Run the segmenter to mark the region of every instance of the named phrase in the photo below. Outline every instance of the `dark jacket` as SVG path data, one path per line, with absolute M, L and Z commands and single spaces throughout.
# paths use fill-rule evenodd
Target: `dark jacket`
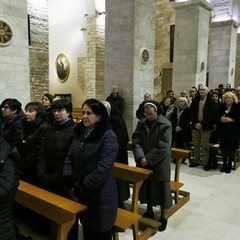
M 144 113 L 144 106 L 146 102 L 143 101 L 139 106 L 137 110 L 136 111 L 136 117 L 140 120 L 146 117 L 146 115 Z
M 117 95 L 115 98 L 112 93 L 106 98 L 106 102 L 107 101 L 110 103 L 111 107 L 111 112 L 109 113 L 114 114 L 116 114 L 122 117 L 123 115 L 124 108 L 125 106 L 125 102 L 123 97 L 118 94 Z
M 210 94 L 208 94 L 204 105 L 203 112 L 203 119 L 201 123 L 203 131 L 204 130 L 211 130 L 214 128 L 214 124 L 216 111 L 216 107 L 211 98 Z M 192 125 L 192 129 L 196 129 L 195 126 L 199 121 L 198 120 L 198 112 L 199 106 L 200 96 L 198 93 L 193 99 L 189 109 L 189 115 Z
M 67 194 L 62 176 L 63 170 L 64 161 L 67 154 L 72 141 L 74 137 L 74 131 L 75 125 L 72 119 L 70 119 L 62 124 L 56 123 L 54 127 L 50 127 L 46 133 L 39 152 L 38 159 L 37 171 L 38 179 L 38 185 L 43 188 L 50 191 L 63 196 L 67 197 Z
M 119 144 L 118 153 L 117 157 L 115 161 L 118 162 L 125 164 L 128 164 L 128 155 L 127 144 L 129 141 L 128 133 L 126 124 L 123 118 L 115 114 L 114 114 L 110 116 L 109 120 L 111 124 L 112 129 L 116 135 L 117 136 L 118 144 Z
M 115 180 L 113 174 L 113 170 L 114 162 L 116 158 L 118 149 L 118 145 L 116 136 L 109 126 L 102 125 L 99 123 L 92 131 L 88 137 L 84 139 L 85 128 L 82 121 L 76 128 L 76 136 L 73 141 L 65 162 L 64 169 L 64 176 L 73 176 L 73 179 L 75 194 L 79 199 L 80 202 L 87 205 L 87 210 L 80 213 L 80 218 L 82 225 L 90 229 L 100 232 L 104 232 L 110 230 L 113 226 L 115 222 L 117 211 L 117 192 Z
M 164 116 L 160 114 L 157 118 L 153 126 L 150 129 L 146 119 L 143 119 L 138 122 L 136 129 L 132 135 L 133 147 L 133 152 L 137 167 L 145 168 L 152 170 L 153 172 L 148 178 L 149 180 L 166 181 L 170 180 L 171 167 L 170 169 L 171 153 L 170 147 L 171 149 L 172 130 L 171 123 Z M 145 167 L 140 164 L 139 159 L 145 157 L 149 164 Z
M 189 115 L 188 108 L 183 109 L 178 122 L 178 120 L 177 114 L 178 116 L 178 108 L 174 108 L 172 116 L 172 132 L 173 142 L 179 143 L 183 142 L 187 143 L 191 142 L 192 139 L 192 135 L 190 121 Z M 177 132 L 176 130 L 175 130 L 178 125 L 181 129 L 182 130 Z M 178 147 L 177 145 L 176 147 Z
M 9 144 L 1 140 L 0 141 L 0 157 L 1 161 L 0 166 L 0 239 L 13 240 L 15 239 L 15 225 L 13 217 L 13 207 L 15 195 L 19 184 L 17 172 L 17 162 L 21 161 L 15 146 L 12 150 Z
M 12 147 L 16 145 L 16 143 L 20 141 L 21 137 L 21 131 L 24 118 L 25 120 L 25 115 L 23 111 L 22 110 L 17 114 L 16 114 L 12 117 L 10 119 L 6 119 L 2 118 L 0 121 L 0 127 L 2 132 L 2 136 L 10 143 Z
M 224 150 L 235 150 L 239 148 L 240 127 L 240 108 L 239 104 L 233 103 L 231 109 L 227 114 L 226 109 L 226 104 L 222 103 L 218 109 L 216 116 L 217 130 L 218 135 L 220 143 L 220 148 Z M 234 119 L 235 121 L 233 122 L 229 122 L 225 123 L 220 121 L 220 120 L 222 116 L 228 117 Z
M 44 138 L 45 133 L 49 127 L 48 123 L 47 122 L 46 123 L 44 118 L 40 117 L 39 117 L 32 123 L 30 123 L 25 120 L 23 123 L 23 127 L 21 133 L 21 141 L 17 144 L 17 148 L 21 157 L 20 170 L 20 178 L 23 180 L 35 185 L 36 184 L 37 174 L 37 160 L 40 147 L 42 142 Z

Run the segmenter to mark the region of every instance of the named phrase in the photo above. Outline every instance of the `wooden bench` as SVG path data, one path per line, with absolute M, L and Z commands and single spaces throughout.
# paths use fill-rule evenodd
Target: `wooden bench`
M 57 240 L 66 240 L 68 233 L 76 219 L 76 214 L 86 209 L 86 206 L 62 197 L 40 188 L 20 180 L 20 184 L 16 196 L 15 201 L 24 206 L 50 219 L 58 224 L 58 229 Z M 116 221 L 114 225 L 114 238 L 115 240 L 119 239 L 118 232 L 123 232 L 127 229 L 132 227 L 134 239 L 144 240 L 155 234 L 160 223 L 153 220 L 149 222 L 145 222 L 146 228 L 140 235 L 138 231 L 138 223 L 142 217 L 142 216 L 138 214 L 138 197 L 140 188 L 143 182 L 152 171 L 119 163 L 115 163 L 113 171 L 116 178 L 119 178 L 133 183 L 132 201 L 131 210 L 118 209 Z
M 183 149 L 175 148 L 171 148 L 171 152 L 172 154 L 171 156 L 174 161 L 175 159 L 175 164 L 174 179 L 170 181 L 171 186 L 171 190 L 173 194 L 174 203 L 172 207 L 169 209 L 168 209 L 166 213 L 168 219 L 171 215 L 172 215 L 180 208 L 190 200 L 190 193 L 186 191 L 181 190 L 182 186 L 184 185 L 183 183 L 179 181 L 180 175 L 180 169 L 183 158 L 189 157 L 192 151 Z
M 235 160 L 234 160 L 232 169 L 235 170 L 240 166 L 240 148 L 236 150 L 235 156 Z M 210 150 L 214 150 L 218 153 L 217 156 L 218 159 L 222 159 L 221 152 L 220 147 L 219 149 L 219 144 L 211 143 L 209 143 L 209 148 Z M 192 146 L 191 151 L 192 149 L 191 158 L 193 158 L 194 157 L 194 153 L 193 142 L 188 143 Z
M 18 190 L 16 194 L 15 201 L 24 206 L 50 219 L 58 225 L 57 234 L 57 240 L 67 240 L 67 235 L 70 229 L 75 222 L 76 216 L 79 212 L 83 211 L 87 208 L 86 206 L 60 196 L 45 190 L 30 184 L 20 180 L 20 184 Z
M 172 207 L 166 211 L 166 217 L 168 218 L 172 215 L 180 208 L 190 200 L 190 193 L 186 191 L 181 190 L 181 189 L 184 184 L 179 181 L 180 171 L 181 164 L 183 159 L 190 156 L 191 152 L 190 150 L 181 149 L 177 148 L 171 148 L 171 154 L 172 159 L 174 159 L 176 163 L 175 166 L 174 178 L 170 182 L 171 186 L 171 190 L 173 194 L 174 203 Z M 131 140 L 127 145 L 128 151 L 132 151 L 133 148 Z
M 149 219 L 147 219 L 138 214 L 138 203 L 139 191 L 141 186 L 143 182 L 152 172 L 151 170 L 144 169 L 119 163 L 115 163 L 114 168 L 114 174 L 115 178 L 117 178 L 133 183 L 132 199 L 131 206 L 131 211 L 120 209 L 119 207 L 118 211 L 117 218 L 116 222 L 114 226 L 114 238 L 115 240 L 119 239 L 118 232 L 123 232 L 128 228 L 132 227 L 133 233 L 133 238 L 136 240 L 142 240 L 147 239 L 155 234 L 160 224 L 159 222 Z M 144 225 L 144 229 L 140 234 L 138 224 L 140 223 Z

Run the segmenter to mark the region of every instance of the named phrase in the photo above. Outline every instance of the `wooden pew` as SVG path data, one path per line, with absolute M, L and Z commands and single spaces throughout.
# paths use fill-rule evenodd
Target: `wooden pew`
M 240 149 L 239 147 L 236 151 L 235 155 L 235 159 L 234 160 L 232 169 L 235 170 L 240 166 Z M 217 157 L 218 158 L 222 159 L 221 153 L 220 151 L 219 144 L 211 143 L 209 143 L 209 148 L 210 150 L 214 150 L 218 152 Z M 192 145 L 192 149 L 191 158 L 195 157 L 194 156 L 194 153 L 193 142 L 190 142 L 191 147 Z
M 171 148 L 172 158 L 176 162 L 175 165 L 174 179 L 170 181 L 171 185 L 171 190 L 173 194 L 174 203 L 172 207 L 169 209 L 168 209 L 166 213 L 168 219 L 171 215 L 172 215 L 180 208 L 190 200 L 190 193 L 186 191 L 181 190 L 181 188 L 184 184 L 183 183 L 179 181 L 180 175 L 180 169 L 183 158 L 189 157 L 192 151 L 183 149 L 175 148 Z
M 181 190 L 181 188 L 184 184 L 179 181 L 180 171 L 181 164 L 183 159 L 190 156 L 191 152 L 190 150 L 181 149 L 177 148 L 171 148 L 171 157 L 176 161 L 175 168 L 174 176 L 173 180 L 170 181 L 171 186 L 171 190 L 173 194 L 174 203 L 172 207 L 171 208 L 167 210 L 166 215 L 168 219 L 171 215 L 172 215 L 180 208 L 190 200 L 190 193 L 185 191 Z M 132 151 L 133 148 L 131 140 L 127 145 L 128 151 Z
M 57 240 L 67 240 L 67 235 L 70 229 L 74 223 L 76 218 L 76 214 L 86 209 L 86 206 L 55 194 L 35 186 L 30 184 L 20 180 L 20 184 L 18 190 L 16 194 L 15 201 L 24 206 L 50 219 L 58 225 L 57 234 Z
M 118 232 L 123 232 L 128 228 L 132 227 L 133 231 L 133 238 L 136 240 L 142 240 L 147 239 L 155 234 L 160 224 L 159 222 L 149 219 L 145 220 L 142 216 L 138 214 L 138 201 L 139 191 L 143 181 L 153 172 L 150 170 L 140 168 L 119 163 L 115 163 L 113 172 L 115 177 L 129 182 L 133 183 L 132 202 L 131 207 L 131 211 L 120 209 L 118 209 L 117 219 L 114 228 L 114 240 L 119 239 Z M 139 233 L 138 223 L 144 223 L 145 228 L 143 232 Z

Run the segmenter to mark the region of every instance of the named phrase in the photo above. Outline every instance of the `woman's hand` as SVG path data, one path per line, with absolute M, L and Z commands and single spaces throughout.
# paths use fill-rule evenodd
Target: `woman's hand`
M 147 165 L 148 165 L 148 161 L 144 158 L 141 158 L 140 163 L 143 167 Z

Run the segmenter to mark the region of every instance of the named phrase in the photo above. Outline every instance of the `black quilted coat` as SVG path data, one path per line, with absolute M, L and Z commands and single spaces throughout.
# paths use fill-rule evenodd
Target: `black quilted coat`
M 15 232 L 14 222 L 13 217 L 13 205 L 15 196 L 19 183 L 17 174 L 16 163 L 20 161 L 19 155 L 15 147 L 11 150 L 9 144 L 5 142 L 1 138 L 0 143 L 0 161 L 1 159 L 0 168 L 0 240 L 12 240 L 16 239 Z

